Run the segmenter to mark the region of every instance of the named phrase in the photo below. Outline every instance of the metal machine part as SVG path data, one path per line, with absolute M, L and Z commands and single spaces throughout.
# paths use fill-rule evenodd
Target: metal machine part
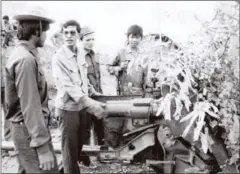
M 150 146 L 153 146 L 155 143 L 154 128 L 150 128 L 143 132 L 141 134 L 137 136 L 125 145 L 115 150 L 107 151 L 100 151 L 99 159 L 103 161 L 106 160 L 119 160 L 121 161 L 126 160 L 130 161 L 133 160 L 134 155 L 135 155 Z

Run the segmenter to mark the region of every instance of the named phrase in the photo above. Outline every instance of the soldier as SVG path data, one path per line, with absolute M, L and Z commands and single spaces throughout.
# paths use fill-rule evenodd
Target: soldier
M 110 74 L 115 75 L 117 79 L 118 83 L 117 92 L 118 90 L 118 95 L 144 95 L 144 84 L 146 76 L 146 72 L 147 72 L 146 68 L 143 64 L 146 60 L 144 57 L 144 51 L 139 46 L 140 43 L 143 37 L 143 28 L 137 25 L 133 25 L 128 28 L 127 35 L 127 45 L 125 48 L 121 49 L 110 63 L 109 70 Z M 129 121 L 124 118 L 117 118 L 116 120 L 112 119 L 106 119 L 104 123 L 106 128 L 104 132 L 105 132 L 105 138 L 112 141 L 105 142 L 113 147 L 117 147 L 119 143 L 118 142 L 122 131 L 127 132 L 126 127 L 122 130 L 123 124 L 127 125 Z
M 110 74 L 114 75 L 117 77 L 118 83 L 118 88 L 117 90 L 119 95 L 143 95 L 144 89 L 144 80 L 146 76 L 146 67 L 144 67 L 142 63 L 144 60 L 143 61 L 144 50 L 138 47 L 142 39 L 143 35 L 143 31 L 141 27 L 137 25 L 133 25 L 131 26 L 130 26 L 127 32 L 127 45 L 125 48 L 121 49 L 110 63 L 109 70 Z
M 53 75 L 56 85 L 57 89 L 57 94 L 55 102 L 56 111 L 56 115 L 59 116 L 60 122 L 60 127 L 62 135 L 62 150 L 64 173 L 80 173 L 78 162 L 80 159 L 82 147 L 84 141 L 86 128 L 86 118 L 85 114 L 88 112 L 93 115 L 100 119 L 105 113 L 105 105 L 90 98 L 87 96 L 99 95 L 90 84 L 87 77 L 87 65 L 85 59 L 85 55 L 84 50 L 76 47 L 77 39 L 79 38 L 81 29 L 79 23 L 74 20 L 67 20 L 63 25 L 62 29 L 64 44 L 55 54 L 52 59 L 52 63 Z
M 84 50 L 86 63 L 88 64 L 88 69 L 87 67 L 88 73 L 87 75 L 90 83 L 92 85 L 97 92 L 102 93 L 101 80 L 100 70 L 100 66 L 99 62 L 98 57 L 95 53 L 93 49 L 95 40 L 95 33 L 91 28 L 87 27 L 83 27 L 81 33 L 81 38 L 80 38 L 82 42 Z M 97 139 L 99 145 L 103 145 L 103 126 L 102 119 L 98 120 L 93 116 L 89 115 L 86 117 L 90 120 L 89 121 L 88 127 L 89 125 L 88 134 L 88 142 L 86 143 L 89 143 L 90 133 L 90 126 L 93 125 L 94 127 L 95 133 L 98 139 L 98 141 Z
M 19 44 L 14 49 L 5 66 L 5 86 L 6 106 L 7 110 L 6 119 L 11 122 L 11 133 L 15 148 L 18 153 L 19 161 L 26 173 L 59 173 L 57 163 L 52 144 L 50 132 L 48 126 L 48 124 L 50 113 L 48 106 L 48 101 L 47 84 L 41 67 L 39 63 L 39 59 L 37 47 L 43 47 L 46 37 L 46 33 L 49 28 L 49 24 L 53 23 L 54 21 L 45 16 L 46 12 L 40 8 L 30 9 L 25 13 L 13 17 L 20 22 L 17 31 L 17 36 L 19 40 Z
M 87 73 L 88 79 L 90 83 L 97 92 L 102 93 L 101 83 L 100 68 L 98 57 L 95 53 L 93 49 L 95 40 L 95 33 L 91 28 L 87 27 L 83 27 L 81 31 L 80 41 L 81 40 L 82 41 L 82 45 L 84 50 L 84 54 L 87 65 L 88 63 Z M 84 144 L 90 144 L 91 131 L 91 127 L 93 127 L 93 131 L 95 134 L 97 138 L 97 142 L 99 145 L 103 145 L 103 140 L 104 136 L 103 129 L 103 123 L 102 119 L 95 119 L 97 118 L 90 114 L 86 114 L 86 125 L 87 129 L 86 132 L 86 136 Z M 84 153 L 81 157 L 81 162 L 82 160 L 84 165 L 89 166 L 90 164 L 90 158 L 85 154 Z

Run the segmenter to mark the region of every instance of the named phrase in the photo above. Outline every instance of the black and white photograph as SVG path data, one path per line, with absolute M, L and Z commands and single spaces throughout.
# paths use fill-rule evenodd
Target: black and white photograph
M 84 174 L 124 173 L 135 174 L 240 174 L 240 98 L 239 61 L 239 1 L 12 1 L 2 0 L 1 5 L 1 113 L 1 173 L 16 173 L 25 174 L 29 173 Z

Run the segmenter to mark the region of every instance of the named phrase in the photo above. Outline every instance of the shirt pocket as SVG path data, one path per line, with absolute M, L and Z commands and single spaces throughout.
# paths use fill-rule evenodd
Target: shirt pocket
M 93 66 L 91 64 L 89 67 L 88 65 L 87 72 L 88 70 L 87 74 L 90 75 L 94 75 L 95 71 Z
M 78 69 L 76 68 L 70 68 L 72 69 L 67 69 L 69 70 L 69 74 L 71 79 L 73 83 L 77 85 L 81 85 L 81 81 L 82 83 L 80 73 Z
M 96 63 L 95 66 L 90 65 L 89 67 L 88 65 L 87 72 L 88 76 L 91 75 L 89 76 L 94 76 L 95 79 L 96 77 L 97 81 L 100 77 L 100 67 L 99 63 Z

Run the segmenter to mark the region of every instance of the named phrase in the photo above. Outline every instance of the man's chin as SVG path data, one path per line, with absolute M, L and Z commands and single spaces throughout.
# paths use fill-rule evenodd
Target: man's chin
M 64 44 L 68 47 L 72 47 L 76 45 L 77 44 L 70 43 L 66 43 Z
M 44 44 L 37 44 L 36 48 L 37 47 L 41 47 L 40 48 L 44 47 Z
M 86 50 L 92 50 L 94 48 L 92 47 L 85 47 Z
M 138 46 L 138 44 L 131 44 L 130 46 L 133 48 L 137 48 Z

